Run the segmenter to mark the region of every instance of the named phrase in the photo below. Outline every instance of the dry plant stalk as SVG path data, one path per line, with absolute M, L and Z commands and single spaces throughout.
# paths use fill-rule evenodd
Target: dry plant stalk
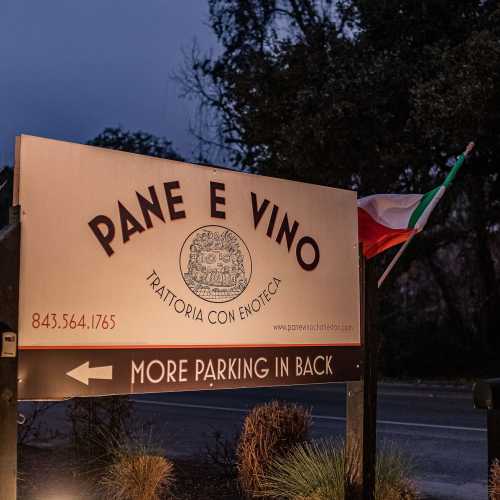
M 117 460 L 111 465 L 102 480 L 102 484 L 106 492 L 106 498 L 113 500 L 159 500 L 162 494 L 169 488 L 173 481 L 173 463 L 161 456 L 150 455 L 143 453 L 133 454 L 121 453 Z
M 490 470 L 489 491 L 491 500 L 500 500 L 500 462 L 496 459 L 492 464 Z
M 272 461 L 277 457 L 285 455 L 293 446 L 306 440 L 311 423 L 311 416 L 309 411 L 299 405 L 274 402 L 256 406 L 245 419 L 237 450 L 237 465 L 239 481 L 243 492 L 250 497 L 258 497 L 263 496 L 265 475 Z

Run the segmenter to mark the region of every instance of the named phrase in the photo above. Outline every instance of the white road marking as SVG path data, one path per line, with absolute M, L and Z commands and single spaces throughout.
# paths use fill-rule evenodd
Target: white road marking
M 132 399 L 132 402 L 142 404 L 147 404 L 161 406 L 183 408 L 200 409 L 218 411 L 225 411 L 237 413 L 247 413 L 251 410 L 247 409 L 207 405 L 169 402 L 143 399 Z M 430 424 L 407 422 L 384 420 L 377 420 L 377 424 L 410 427 L 434 429 L 460 431 L 483 432 L 487 432 L 486 428 L 455 426 L 450 426 L 434 424 Z M 337 421 L 345 421 L 346 417 L 339 417 L 323 415 L 318 415 L 312 414 L 313 419 Z
M 439 429 L 445 430 L 464 431 L 485 432 L 488 430 L 485 428 L 468 427 L 460 426 L 450 426 L 434 424 L 427 424 L 421 423 L 407 422 L 384 420 L 377 420 L 377 424 L 382 425 L 391 425 L 422 428 Z M 319 419 L 330 420 L 341 420 L 345 421 L 347 419 L 340 417 L 335 417 L 320 415 L 313 415 L 313 418 Z
M 462 390 L 451 387 L 442 387 L 414 388 L 396 384 L 378 384 L 378 395 L 386 397 L 409 397 L 427 399 L 432 399 L 471 400 L 472 387 L 470 390 Z M 343 384 L 307 384 L 307 391 L 335 393 L 344 393 L 346 389 Z M 304 391 L 304 386 L 290 386 L 288 389 L 292 391 Z
M 247 409 L 215 406 L 195 404 L 181 403 L 177 403 L 161 401 L 138 399 L 132 399 L 131 401 L 135 403 L 151 404 L 154 405 L 172 407 L 202 409 L 220 411 L 224 411 L 244 413 L 247 413 L 251 410 Z

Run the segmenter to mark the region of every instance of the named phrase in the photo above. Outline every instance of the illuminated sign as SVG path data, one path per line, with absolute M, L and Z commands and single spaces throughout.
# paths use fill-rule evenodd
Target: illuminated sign
M 20 332 L 20 399 L 49 399 L 80 395 L 145 392 L 335 381 L 358 378 L 360 331 L 356 196 L 354 192 L 26 136 L 21 137 L 16 162 L 21 210 Z

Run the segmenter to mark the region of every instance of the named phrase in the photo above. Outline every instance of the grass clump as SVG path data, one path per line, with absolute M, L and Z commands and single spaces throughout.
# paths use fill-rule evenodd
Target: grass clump
M 264 487 L 263 481 L 270 465 L 274 460 L 285 455 L 297 444 L 307 440 L 311 422 L 310 412 L 301 406 L 273 401 L 273 402 L 257 406 L 249 413 L 245 419 L 242 432 L 239 440 L 236 454 L 238 479 L 243 492 L 250 497 L 263 497 Z
M 283 498 L 297 500 L 321 500 L 325 499 L 334 500 L 344 500 L 347 462 L 344 447 L 338 442 L 322 440 L 321 441 L 305 442 L 294 447 L 287 456 L 275 458 L 264 480 L 264 491 L 267 496 L 273 498 Z
M 109 500 L 159 500 L 170 487 L 174 480 L 173 463 L 164 457 L 161 451 L 153 449 L 146 444 L 137 444 L 131 441 L 125 444 L 116 444 L 111 451 L 112 464 L 108 467 L 103 476 L 101 482 L 105 498 Z
M 409 458 L 397 447 L 393 444 L 386 444 L 377 455 L 376 468 L 375 475 L 376 479 L 375 496 L 376 500 L 413 500 L 417 498 L 417 494 L 414 486 L 410 479 L 412 468 Z
M 489 492 L 491 500 L 500 500 L 500 463 L 498 460 L 494 460 L 491 466 L 490 471 L 489 488 Z
M 344 500 L 346 489 L 351 490 L 354 470 L 353 455 L 346 452 L 343 441 L 323 440 L 296 445 L 287 456 L 276 458 L 272 463 L 264 480 L 263 492 L 266 497 L 290 500 Z M 409 479 L 410 465 L 405 456 L 393 446 L 387 446 L 377 455 L 375 500 L 413 500 L 417 498 L 416 492 Z

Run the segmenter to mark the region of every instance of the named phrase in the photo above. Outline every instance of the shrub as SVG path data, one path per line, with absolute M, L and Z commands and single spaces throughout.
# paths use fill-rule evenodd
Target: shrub
M 352 454 L 346 453 L 344 444 L 340 441 L 325 440 L 300 444 L 294 447 L 289 454 L 284 457 L 276 458 L 272 463 L 264 480 L 264 493 L 271 498 L 280 498 L 290 500 L 344 500 L 346 487 L 349 488 L 354 468 Z M 376 475 L 376 489 L 375 496 L 376 500 L 412 500 L 416 498 L 416 493 L 408 478 L 410 469 L 408 461 L 403 454 L 393 447 L 386 447 L 379 454 L 377 458 Z
M 489 490 L 491 500 L 500 500 L 500 463 L 497 459 L 492 464 L 490 469 Z
M 74 398 L 69 404 L 67 410 L 69 418 L 72 424 L 72 438 L 75 448 L 79 455 L 87 456 L 91 462 L 108 462 L 109 454 L 116 444 L 127 438 L 132 406 L 128 396 L 110 396 L 106 397 Z
M 163 493 L 170 488 L 174 480 L 173 464 L 163 456 L 160 450 L 154 450 L 145 444 L 136 445 L 133 441 L 123 445 L 116 445 L 112 451 L 112 465 L 108 467 L 102 478 L 101 483 L 106 498 L 112 500 L 158 500 Z
M 277 457 L 272 463 L 264 480 L 264 490 L 266 495 L 273 498 L 320 500 L 326 499 L 333 500 L 344 500 L 344 493 L 346 473 L 346 457 L 344 449 L 340 442 L 326 441 L 312 441 L 314 442 L 300 444 L 294 447 L 289 454 L 283 457 Z
M 241 488 L 246 495 L 256 497 L 263 496 L 263 478 L 273 460 L 288 453 L 293 446 L 307 439 L 311 421 L 310 412 L 302 407 L 292 404 L 274 402 L 256 406 L 245 419 L 237 450 L 237 461 L 238 477 Z
M 236 449 L 240 434 L 235 432 L 232 436 L 228 436 L 222 432 L 215 429 L 210 435 L 211 440 L 205 444 L 206 456 L 208 463 L 217 467 L 222 474 L 223 477 L 230 478 L 235 478 L 236 474 Z
M 53 407 L 54 403 L 36 402 L 28 403 L 24 403 L 26 407 L 26 412 L 23 416 L 25 417 L 24 422 L 18 426 L 17 432 L 18 440 L 18 444 L 22 450 L 22 446 L 33 440 L 49 440 L 57 437 L 60 435 L 60 431 L 48 428 L 44 418 L 49 410 Z
M 408 458 L 402 451 L 392 444 L 386 444 L 377 455 L 376 470 L 376 487 L 375 496 L 376 500 L 412 500 L 418 497 L 413 485 L 409 478 L 412 467 Z

